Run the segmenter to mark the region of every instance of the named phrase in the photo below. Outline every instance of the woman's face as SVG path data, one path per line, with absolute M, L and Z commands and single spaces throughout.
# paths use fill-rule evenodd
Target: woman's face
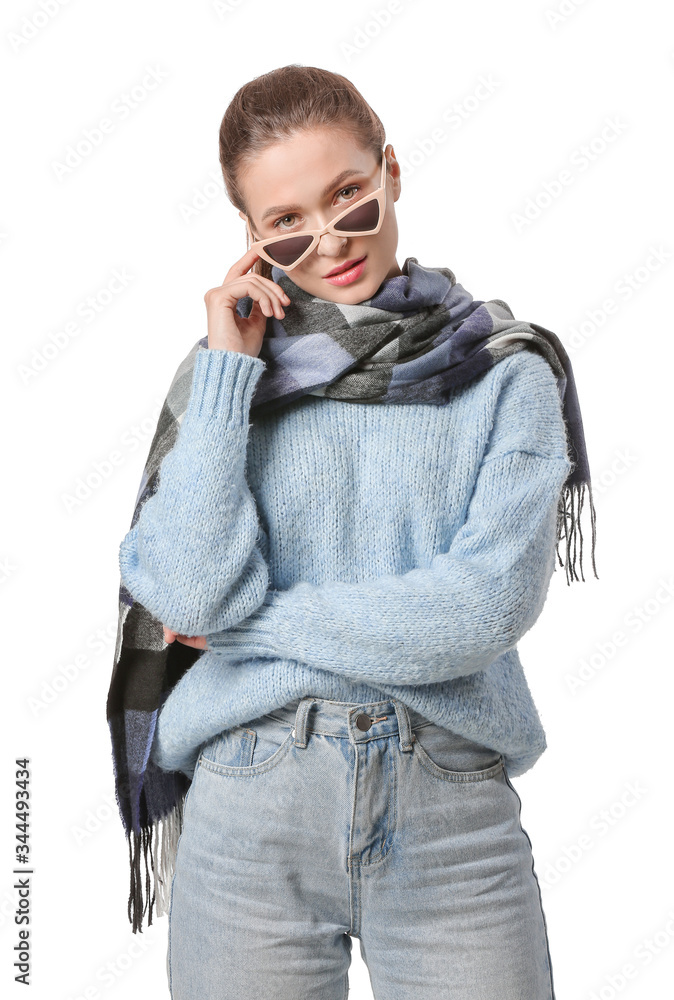
M 307 229 L 320 229 L 350 205 L 378 188 L 382 162 L 377 162 L 370 151 L 362 149 L 353 139 L 334 129 L 305 131 L 267 148 L 239 177 L 239 185 L 249 212 L 250 225 L 255 240 Z M 396 260 L 398 232 L 394 207 L 401 190 L 400 169 L 390 144 L 384 149 L 388 164 L 386 178 L 386 210 L 381 228 L 377 234 L 351 237 L 323 234 L 314 250 L 298 265 L 288 272 L 288 277 L 307 293 L 335 302 L 356 303 L 372 297 L 385 279 L 402 273 Z M 325 279 L 326 275 L 349 262 L 363 257 L 365 261 L 363 271 L 353 281 L 338 286 Z

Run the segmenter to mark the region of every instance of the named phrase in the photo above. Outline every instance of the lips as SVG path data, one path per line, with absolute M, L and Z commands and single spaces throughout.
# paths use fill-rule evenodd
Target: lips
M 348 261 L 344 264 L 334 269 L 323 277 L 331 277 L 341 273 L 348 270 L 356 264 L 364 259 L 365 255 L 364 255 L 359 258 L 355 258 Z

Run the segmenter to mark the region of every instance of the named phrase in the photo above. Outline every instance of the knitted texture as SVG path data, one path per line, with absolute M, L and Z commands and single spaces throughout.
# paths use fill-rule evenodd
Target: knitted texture
M 161 622 L 182 635 L 206 635 L 208 647 L 169 693 L 158 718 L 152 758 L 160 768 L 192 774 L 201 745 L 215 735 L 307 694 L 342 701 L 370 701 L 393 695 L 433 721 L 503 753 L 510 775 L 517 776 L 532 766 L 547 746 L 515 646 L 542 611 L 555 563 L 555 523 L 559 494 L 570 468 L 558 387 L 548 362 L 530 350 L 517 353 L 454 392 L 446 407 L 421 404 L 369 406 L 307 396 L 282 411 L 249 423 L 250 402 L 265 363 L 242 353 L 200 347 L 195 359 L 190 398 L 175 445 L 162 462 L 159 487 L 120 546 L 120 569 L 125 587 Z
M 395 696 L 439 724 L 500 751 L 513 777 L 529 769 L 545 748 L 545 739 L 515 645 L 541 612 L 559 544 L 564 546 L 567 583 L 584 578 L 581 509 L 589 498 L 594 573 L 595 517 L 580 407 L 570 358 L 554 332 L 516 319 L 505 302 L 474 300 L 448 268 L 427 268 L 407 257 L 400 274 L 385 280 L 372 298 L 350 306 L 309 295 L 276 268 L 271 275 L 291 296 L 283 321 L 270 316 L 259 357 L 209 349 L 206 336 L 193 346 L 171 382 L 143 472 L 129 531 L 120 548 L 119 625 L 107 705 L 118 805 L 129 843 L 130 883 L 128 914 L 136 932 L 146 912 L 166 913 L 184 803 L 201 746 L 215 734 L 307 695 L 360 703 Z M 207 636 L 207 650 L 164 640 L 162 623 L 179 633 Z M 247 317 L 253 301 L 246 297 L 237 302 L 238 315 Z

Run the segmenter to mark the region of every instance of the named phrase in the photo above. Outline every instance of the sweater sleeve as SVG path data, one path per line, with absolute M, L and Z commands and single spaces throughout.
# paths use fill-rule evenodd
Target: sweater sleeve
M 494 420 L 490 443 L 482 461 L 464 521 L 447 551 L 435 555 L 427 568 L 416 568 L 402 575 L 385 575 L 366 583 L 328 582 L 317 586 L 303 580 L 284 591 L 270 591 L 256 612 L 230 630 L 206 636 L 207 646 L 235 659 L 247 656 L 281 657 L 312 665 L 364 683 L 414 685 L 441 682 L 484 669 L 501 654 L 514 646 L 536 621 L 543 607 L 554 566 L 558 498 L 570 468 L 557 386 L 550 368 L 529 399 L 529 410 L 522 409 L 522 386 L 509 379 Z
M 257 545 L 261 530 L 253 497 L 244 476 L 251 400 L 265 365 L 264 360 L 231 350 L 200 349 L 195 356 L 190 396 L 174 446 L 160 464 L 158 489 L 144 504 L 137 521 L 120 544 L 119 563 L 122 581 L 132 595 L 157 619 L 176 632 L 190 636 L 201 635 L 238 623 L 261 604 L 269 585 L 268 568 Z

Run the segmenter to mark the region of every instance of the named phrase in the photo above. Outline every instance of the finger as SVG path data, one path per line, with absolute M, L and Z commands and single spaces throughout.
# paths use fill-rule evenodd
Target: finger
M 184 644 L 194 648 L 203 648 L 204 642 L 203 638 L 198 636 L 194 637 L 190 636 L 183 636 L 177 636 L 178 641 Z
M 231 266 L 224 279 L 223 284 L 224 284 L 247 273 L 254 264 L 256 259 L 260 256 L 255 250 L 249 249 L 242 257 Z
M 290 299 L 283 289 L 279 289 L 276 284 L 272 290 L 276 313 L 279 319 L 285 317 L 285 311 L 284 307 L 290 304 Z
M 255 295 L 258 299 L 261 310 L 265 316 L 269 317 L 274 315 L 281 320 L 285 314 L 282 303 L 277 293 L 266 289 L 263 291 L 256 291 Z
M 250 277 L 254 279 L 259 283 L 264 285 L 267 291 L 277 297 L 281 303 L 289 304 L 291 300 L 283 288 L 275 281 L 262 275 L 253 274 Z
M 221 287 L 237 282 L 237 297 L 242 299 L 244 295 L 249 295 L 253 298 L 258 298 L 260 293 L 264 291 L 268 295 L 273 295 L 282 304 L 289 305 L 291 300 L 284 289 L 275 281 L 270 278 L 266 278 L 261 274 L 252 273 L 248 274 L 233 274 L 233 267 L 228 273 Z M 215 292 L 217 287 L 209 290 L 209 292 Z
M 237 300 L 247 296 L 253 299 L 254 303 L 258 303 L 260 311 L 267 317 L 275 315 L 281 320 L 284 315 L 284 307 L 292 302 L 285 290 L 272 280 L 257 274 L 242 274 L 232 277 L 231 272 L 227 275 L 223 285 L 214 287 L 207 292 L 204 297 L 207 307 L 210 299 L 218 300 L 222 291 L 226 292 L 228 301 L 234 295 Z
M 275 282 L 269 281 L 265 283 L 266 300 L 274 314 L 280 319 L 285 316 L 284 306 L 290 304 L 290 300 L 286 293 Z M 268 311 L 265 315 L 271 315 Z
M 260 303 L 263 314 L 269 317 L 276 312 L 275 304 L 272 300 L 271 295 L 263 293 L 260 298 Z

